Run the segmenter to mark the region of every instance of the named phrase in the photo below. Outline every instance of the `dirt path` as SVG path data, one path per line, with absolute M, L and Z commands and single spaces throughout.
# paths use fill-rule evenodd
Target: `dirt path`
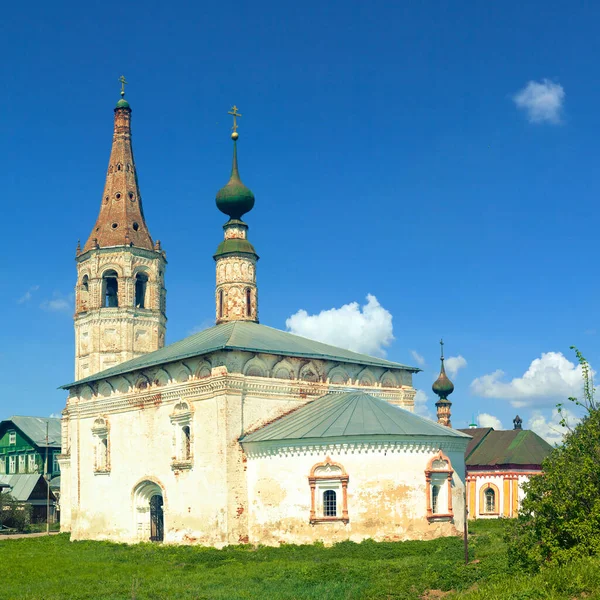
M 43 537 L 48 535 L 45 531 L 41 533 L 17 534 L 0 534 L 0 540 L 17 539 L 24 538 Z M 59 534 L 59 531 L 51 531 L 49 535 L 55 535 Z

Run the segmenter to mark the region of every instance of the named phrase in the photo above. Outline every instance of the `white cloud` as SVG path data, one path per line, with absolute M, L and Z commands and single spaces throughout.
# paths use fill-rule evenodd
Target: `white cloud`
M 419 354 L 416 350 L 411 350 L 411 354 L 416 363 L 421 367 L 425 365 L 425 360 L 423 356 Z
M 374 355 L 385 356 L 384 346 L 389 346 L 394 339 L 393 335 L 392 314 L 380 305 L 375 296 L 368 294 L 367 299 L 367 304 L 361 307 L 356 301 L 339 307 L 321 311 L 318 315 L 309 315 L 305 310 L 301 309 L 286 320 L 286 326 L 288 330 L 295 334 L 358 352 Z
M 504 372 L 499 370 L 475 379 L 471 384 L 471 391 L 476 395 L 489 398 L 508 399 L 513 407 L 532 406 L 547 406 L 552 404 L 558 399 L 563 399 L 580 396 L 582 389 L 582 367 L 571 362 L 561 352 L 548 352 L 532 361 L 528 369 L 522 377 L 515 378 L 508 382 L 501 381 Z
M 496 417 L 490 414 L 486 413 L 482 413 L 478 415 L 478 423 L 479 427 L 491 427 L 496 430 L 500 430 L 504 429 L 500 420 Z
M 461 355 L 454 357 L 448 357 L 445 361 L 445 367 L 448 374 L 451 378 L 455 377 L 459 370 L 467 366 L 467 362 L 465 358 Z
M 22 304 L 29 301 L 32 297 L 35 292 L 39 290 L 40 286 L 39 285 L 35 285 L 31 287 L 17 300 L 17 304 Z
M 542 437 L 549 443 L 553 445 L 562 443 L 564 435 L 567 433 L 568 429 L 559 424 L 563 417 L 556 408 L 553 409 L 549 418 L 547 418 L 539 411 L 534 411 L 527 423 L 527 429 L 530 429 Z M 574 413 L 565 408 L 562 409 L 563 414 L 566 418 L 569 427 L 574 428 L 580 420 Z
M 53 298 L 49 300 L 45 300 L 40 304 L 40 308 L 47 311 L 52 312 L 71 312 L 73 309 L 73 294 L 65 296 L 58 292 L 54 292 Z
M 519 109 L 525 110 L 529 121 L 533 123 L 541 123 L 546 122 L 556 124 L 561 123 L 561 113 L 565 96 L 565 92 L 562 86 L 547 79 L 543 79 L 541 82 L 529 81 L 525 87 L 514 95 L 513 99 Z
M 415 396 L 414 401 L 415 405 L 414 408 L 414 412 L 419 415 L 433 420 L 433 415 L 428 406 L 429 400 L 428 395 L 422 390 L 418 389 Z

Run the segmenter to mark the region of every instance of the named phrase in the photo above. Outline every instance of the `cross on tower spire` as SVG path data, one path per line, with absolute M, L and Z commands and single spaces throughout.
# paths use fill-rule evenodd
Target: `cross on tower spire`
M 118 81 L 121 83 L 121 91 L 120 93 L 123 98 L 125 94 L 125 85 L 128 83 L 125 78 L 124 75 L 121 75 Z
M 441 353 L 441 359 L 443 362 L 444 358 L 444 344 L 443 339 L 444 338 L 440 339 Z
M 233 116 L 232 138 L 235 140 L 238 136 L 237 131 L 238 126 L 237 123 L 237 117 L 241 117 L 242 115 L 238 112 L 238 108 L 234 105 L 230 111 L 227 113 Z

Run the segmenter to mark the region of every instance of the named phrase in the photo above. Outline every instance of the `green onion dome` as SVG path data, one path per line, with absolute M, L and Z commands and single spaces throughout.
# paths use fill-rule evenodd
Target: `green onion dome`
M 454 390 L 454 386 L 450 379 L 446 376 L 444 365 L 444 358 L 441 358 L 441 370 L 439 376 L 433 384 L 432 387 L 433 392 L 440 397 L 441 400 L 447 400 L 447 398 Z
M 255 202 L 255 198 L 251 190 L 244 185 L 241 180 L 239 174 L 237 160 L 237 133 L 236 137 L 232 137 L 234 141 L 233 160 L 231 175 L 229 182 L 216 194 L 216 203 L 219 210 L 230 217 L 230 219 L 239 219 L 253 208 Z
M 130 108 L 130 106 L 128 102 L 123 98 L 121 98 L 117 103 L 115 108 Z

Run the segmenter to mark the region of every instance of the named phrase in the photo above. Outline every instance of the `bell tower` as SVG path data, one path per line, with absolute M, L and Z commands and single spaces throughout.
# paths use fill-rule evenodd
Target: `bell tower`
M 111 152 L 99 214 L 93 229 L 82 250 L 78 242 L 76 254 L 77 282 L 75 289 L 75 378 L 79 380 L 122 362 L 163 347 L 166 328 L 166 291 L 164 285 L 166 258 L 159 241 L 153 242 L 145 221 L 135 162 L 133 156 L 131 134 L 131 108 L 124 96 L 125 77 L 121 77 L 121 97 L 114 110 L 114 130 Z

